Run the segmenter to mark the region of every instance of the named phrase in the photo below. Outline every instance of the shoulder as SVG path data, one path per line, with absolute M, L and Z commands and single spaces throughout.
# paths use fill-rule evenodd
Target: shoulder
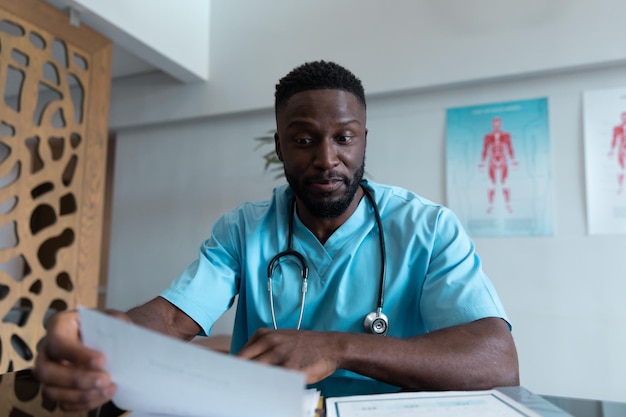
M 426 235 L 437 232 L 441 232 L 441 229 L 447 229 L 451 231 L 462 229 L 460 222 L 452 210 L 441 204 L 432 201 L 414 192 L 398 186 L 385 185 L 367 181 L 364 185 L 371 190 L 379 210 L 381 218 L 388 224 L 395 224 L 399 229 L 405 232 L 418 230 Z
M 366 180 L 365 185 L 372 193 L 382 216 L 400 212 L 412 212 L 424 214 L 435 214 L 449 210 L 444 206 L 434 202 L 410 190 L 397 186 L 381 184 Z
M 269 230 L 273 230 L 285 221 L 283 217 L 287 215 L 291 192 L 286 185 L 275 188 L 269 200 L 251 201 L 243 203 L 232 210 L 222 215 L 214 224 L 209 238 L 204 242 L 204 246 L 218 244 L 227 247 L 238 248 L 251 239 L 263 237 Z
M 265 200 L 252 201 L 244 202 L 225 215 L 233 215 L 237 216 L 242 215 L 247 216 L 266 212 L 271 209 L 282 204 L 288 204 L 292 194 L 289 187 L 287 184 L 280 186 L 273 189 L 271 197 Z
M 266 200 L 244 202 L 234 209 L 226 213 L 218 220 L 217 224 L 225 223 L 231 226 L 238 224 L 243 224 L 248 225 L 262 222 L 268 217 L 274 217 L 282 215 L 288 210 L 289 203 L 292 194 L 289 186 L 285 184 L 274 189 L 270 198 Z
M 427 207 L 444 207 L 410 190 L 397 186 L 376 183 L 367 179 L 364 184 L 373 194 L 378 204 L 395 205 L 399 205 L 414 204 Z

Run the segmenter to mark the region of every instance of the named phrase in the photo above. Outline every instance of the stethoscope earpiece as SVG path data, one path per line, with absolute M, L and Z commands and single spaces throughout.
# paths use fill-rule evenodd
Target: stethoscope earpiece
M 368 314 L 364 321 L 364 329 L 366 332 L 371 334 L 385 336 L 387 333 L 389 326 L 388 318 L 385 314 L 379 311 L 375 311 Z

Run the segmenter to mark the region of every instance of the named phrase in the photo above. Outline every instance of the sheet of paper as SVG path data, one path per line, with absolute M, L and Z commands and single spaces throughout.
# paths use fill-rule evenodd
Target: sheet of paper
M 320 401 L 320 391 L 315 389 L 306 390 L 302 408 L 302 417 L 315 417 L 318 404 Z
M 417 415 L 421 417 L 449 417 L 453 416 L 472 417 L 540 417 L 538 414 L 496 390 L 489 390 L 485 391 L 472 391 L 422 392 L 372 395 L 326 398 L 326 417 L 413 417 Z
M 302 415 L 305 378 L 304 374 L 240 359 L 168 337 L 135 325 L 127 323 L 95 310 L 81 308 L 79 312 L 84 345 L 104 353 L 107 359 L 106 367 L 119 389 L 112 401 L 120 408 L 134 411 L 138 415 L 163 415 L 193 417 L 237 417 L 244 416 L 267 417 L 291 417 Z
M 317 407 L 320 400 L 320 391 L 313 389 L 307 389 L 304 393 L 304 398 L 302 404 L 302 417 L 316 417 Z M 161 414 L 152 412 L 130 411 L 122 415 L 122 417 L 173 417 L 168 415 L 164 416 Z

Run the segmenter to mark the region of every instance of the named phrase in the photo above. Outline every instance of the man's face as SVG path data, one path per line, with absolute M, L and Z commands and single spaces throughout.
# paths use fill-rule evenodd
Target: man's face
M 501 125 L 501 119 L 497 118 L 494 118 L 492 121 L 492 125 L 494 130 L 496 131 L 500 131 Z
M 347 209 L 353 200 L 363 176 L 367 131 L 366 126 L 366 112 L 364 107 L 353 94 L 344 91 L 327 89 L 306 91 L 294 95 L 276 111 L 277 131 L 275 138 L 276 151 L 283 164 L 286 178 L 296 196 L 313 216 L 321 218 L 335 218 L 341 216 Z

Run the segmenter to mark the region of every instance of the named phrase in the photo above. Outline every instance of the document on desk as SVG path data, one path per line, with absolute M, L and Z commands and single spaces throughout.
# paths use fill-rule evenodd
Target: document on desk
M 133 411 L 129 416 L 140 415 L 195 417 L 239 417 L 244 416 L 267 417 L 285 417 L 304 416 L 303 410 L 312 400 L 309 393 L 305 393 L 305 376 L 301 373 L 237 358 L 178 340 L 120 320 L 95 310 L 80 308 L 79 313 L 82 339 L 86 346 L 104 353 L 107 359 L 106 366 L 118 388 L 112 401 L 120 408 Z
M 326 398 L 326 417 L 411 417 L 415 416 L 426 417 L 450 417 L 454 416 L 465 417 L 540 417 L 538 414 L 496 390 L 481 391 L 413 392 L 389 394 L 368 395 L 330 398 Z

